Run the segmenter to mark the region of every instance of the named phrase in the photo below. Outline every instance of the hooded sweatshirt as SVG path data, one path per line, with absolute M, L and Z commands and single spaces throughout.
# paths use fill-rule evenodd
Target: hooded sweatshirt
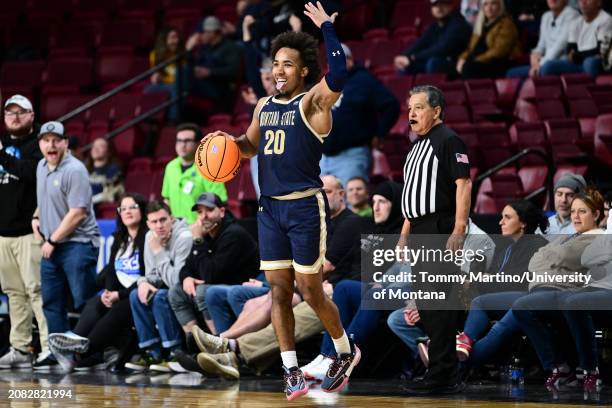
M 585 274 L 589 269 L 581 264 L 581 257 L 587 246 L 592 243 L 597 236 L 604 231 L 600 229 L 593 229 L 581 234 L 576 234 L 569 237 L 562 236 L 539 249 L 533 256 L 530 261 L 527 269 L 537 275 L 547 273 L 550 275 L 567 275 L 577 272 Z M 582 286 L 580 283 L 573 283 L 567 282 L 563 283 L 553 282 L 544 283 L 534 281 L 529 284 L 529 292 L 537 288 L 545 287 L 562 290 L 571 289 L 576 289 Z
M 384 197 L 392 203 L 391 211 L 386 221 L 375 225 L 373 229 L 373 233 L 380 234 L 400 234 L 404 221 L 401 209 L 402 185 L 396 182 L 391 181 L 387 181 L 378 185 L 372 193 L 372 197 L 375 195 L 380 195 Z
M 29 135 L 22 138 L 13 138 L 9 134 L 1 139 L 3 147 L 0 151 L 0 194 L 4 199 L 0 201 L 0 236 L 7 237 L 17 237 L 32 233 L 31 218 L 37 206 L 36 181 L 36 171 L 38 163 L 43 157 L 38 145 L 37 136 L 39 129 L 39 125 L 34 125 L 33 130 Z
M 400 112 L 400 104 L 392 93 L 378 80 L 364 68 L 360 66 L 356 66 L 348 71 L 349 77 L 340 97 L 332 108 L 333 127 L 323 146 L 323 153 L 328 156 L 334 156 L 350 148 L 365 146 L 369 146 L 373 137 L 385 137 L 398 119 Z
M 192 237 L 188 226 L 183 220 L 173 220 L 171 237 L 167 245 L 160 250 L 157 254 L 153 253 L 148 244 L 150 238 L 153 231 L 146 232 L 145 241 L 145 247 L 144 251 L 145 263 L 145 276 L 138 279 L 138 284 L 145 281 L 158 288 L 169 288 L 179 282 L 179 272 L 184 265 L 191 248 L 192 242 Z

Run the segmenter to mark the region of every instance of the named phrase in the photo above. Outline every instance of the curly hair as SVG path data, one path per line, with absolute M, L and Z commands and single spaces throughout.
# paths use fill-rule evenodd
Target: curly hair
M 321 68 L 319 62 L 319 49 L 318 42 L 312 35 L 302 32 L 286 32 L 276 36 L 272 42 L 270 55 L 274 58 L 281 48 L 289 48 L 298 51 L 303 66 L 308 67 L 308 74 L 305 79 L 305 84 L 314 84 L 319 78 L 321 74 Z

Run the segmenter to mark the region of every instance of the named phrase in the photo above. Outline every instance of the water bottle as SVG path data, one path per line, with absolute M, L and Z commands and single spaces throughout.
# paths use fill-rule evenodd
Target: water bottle
M 524 384 L 524 371 L 522 367 L 520 365 L 520 360 L 517 358 L 515 358 L 512 365 L 510 367 L 510 380 L 513 384 L 522 385 Z

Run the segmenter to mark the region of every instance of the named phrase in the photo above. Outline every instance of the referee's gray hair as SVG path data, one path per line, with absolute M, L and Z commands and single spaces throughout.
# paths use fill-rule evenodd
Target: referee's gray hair
M 417 94 L 422 93 L 426 94 L 428 103 L 432 108 L 439 107 L 441 108 L 440 116 L 440 120 L 444 120 L 445 105 L 445 101 L 443 93 L 440 89 L 432 85 L 419 85 L 412 88 L 409 93 L 411 96 Z

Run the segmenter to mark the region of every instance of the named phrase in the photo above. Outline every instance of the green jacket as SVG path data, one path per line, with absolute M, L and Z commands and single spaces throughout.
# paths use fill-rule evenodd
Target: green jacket
M 191 210 L 199 195 L 205 192 L 214 192 L 223 202 L 227 202 L 227 192 L 223 182 L 212 182 L 202 177 L 194 164 L 183 173 L 181 166 L 181 158 L 177 157 L 168 163 L 165 169 L 162 190 L 162 197 L 169 201 L 172 214 L 175 217 L 182 218 L 186 220 L 188 224 L 192 224 L 197 218 L 196 213 Z

